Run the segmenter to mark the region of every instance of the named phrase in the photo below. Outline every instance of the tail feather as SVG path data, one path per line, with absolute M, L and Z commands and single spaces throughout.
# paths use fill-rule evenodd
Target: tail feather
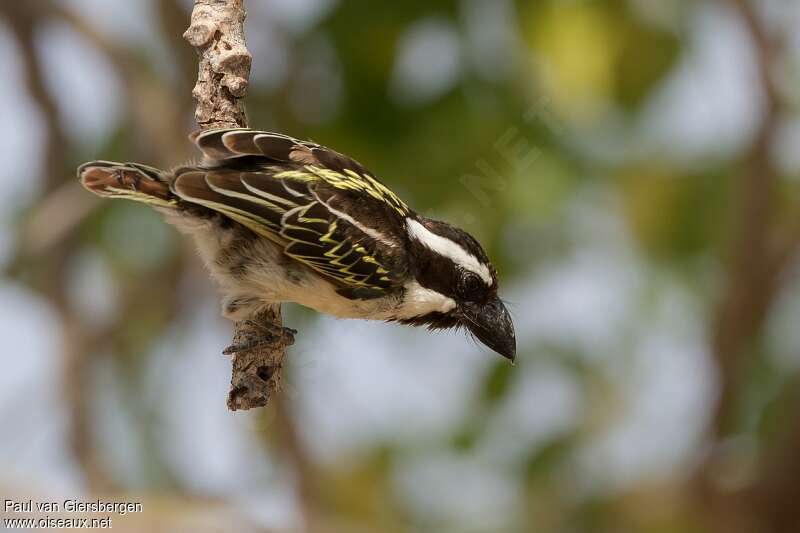
M 161 207 L 175 207 L 178 199 L 171 193 L 168 181 L 160 170 L 136 163 L 120 163 L 105 161 L 94 161 L 81 165 L 78 169 L 78 176 L 83 187 L 100 197 L 125 198 Z

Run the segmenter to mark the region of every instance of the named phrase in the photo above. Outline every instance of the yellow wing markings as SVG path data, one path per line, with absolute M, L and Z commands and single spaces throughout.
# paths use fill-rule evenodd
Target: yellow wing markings
M 336 219 L 329 221 L 305 215 L 318 201 L 303 207 L 298 214 L 298 221 L 327 224 L 327 231 L 323 233 L 311 228 L 285 224 L 284 228 L 303 230 L 318 235 L 316 239 L 300 239 L 296 237 L 286 235 L 284 230 L 281 235 L 292 241 L 285 247 L 285 253 L 290 256 L 323 274 L 333 278 L 348 285 L 360 287 L 383 288 L 368 281 L 376 273 L 380 275 L 379 281 L 386 282 L 392 281 L 385 274 L 389 273 L 368 251 L 361 243 L 352 243 L 349 238 L 339 239 L 335 237 L 340 222 Z M 305 244 L 324 249 L 321 255 L 300 254 L 293 251 L 291 246 L 296 243 Z M 375 272 L 361 273 L 352 271 L 360 262 L 369 263 L 375 265 Z M 355 255 L 355 260 L 350 259 Z
M 313 165 L 307 165 L 301 170 L 286 170 L 278 172 L 273 175 L 278 179 L 292 179 L 308 183 L 321 180 L 338 189 L 362 192 L 381 202 L 386 203 L 402 215 L 408 215 L 409 207 L 391 190 L 368 173 L 360 174 L 351 169 L 346 169 L 343 173 L 330 169 Z
M 308 205 L 302 210 L 298 216 L 298 219 L 300 222 L 315 223 L 329 224 L 329 220 L 320 218 L 309 217 L 305 216 L 310 209 L 316 205 L 321 205 L 315 201 Z

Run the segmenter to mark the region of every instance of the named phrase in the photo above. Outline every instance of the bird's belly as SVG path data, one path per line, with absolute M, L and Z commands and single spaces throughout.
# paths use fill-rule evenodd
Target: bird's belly
M 391 316 L 399 301 L 398 296 L 388 296 L 366 300 L 352 300 L 343 296 L 336 292 L 336 287 L 320 274 L 305 266 L 297 263 L 292 264 L 287 268 L 285 264 L 278 263 L 268 268 L 261 268 L 253 273 L 252 282 L 258 286 L 258 292 L 264 300 L 274 303 L 293 302 L 322 313 L 341 318 L 357 318 L 377 320 L 385 320 Z
M 315 282 L 311 284 L 296 285 L 279 298 L 281 302 L 293 302 L 322 313 L 340 318 L 357 318 L 373 320 L 385 320 L 391 316 L 391 310 L 397 306 L 397 299 L 390 296 L 368 300 L 352 300 L 339 295 L 331 284 L 318 277 Z
M 236 232 L 222 230 L 212 222 L 203 224 L 189 225 L 182 220 L 169 220 L 186 233 L 193 235 L 201 257 L 223 293 L 223 313 L 230 318 L 236 320 L 249 316 L 265 305 L 292 302 L 335 317 L 385 320 L 391 318 L 399 303 L 397 295 L 367 300 L 352 300 L 337 294 L 335 286 L 314 270 L 286 256 L 281 247 L 266 239 L 258 238 L 247 240 L 238 239 Z

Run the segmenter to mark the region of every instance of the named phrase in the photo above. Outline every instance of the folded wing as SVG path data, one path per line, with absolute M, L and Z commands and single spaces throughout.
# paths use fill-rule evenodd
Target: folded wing
M 217 130 L 196 135 L 195 141 L 206 157 L 214 162 L 209 168 L 191 167 L 179 169 L 172 184 L 172 191 L 184 201 L 200 205 L 224 215 L 281 246 L 286 255 L 316 271 L 337 286 L 339 293 L 349 298 L 364 299 L 380 297 L 400 288 L 406 269 L 401 252 L 404 218 L 409 212 L 407 206 L 357 162 L 313 143 L 304 143 L 285 136 L 249 130 Z

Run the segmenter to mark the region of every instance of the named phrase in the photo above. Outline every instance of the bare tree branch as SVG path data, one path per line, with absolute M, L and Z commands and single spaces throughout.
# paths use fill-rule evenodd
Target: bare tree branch
M 195 116 L 201 129 L 228 127 L 247 127 L 247 119 L 242 99 L 247 91 L 252 58 L 245 44 L 243 23 L 246 15 L 243 0 L 195 0 L 190 26 L 183 36 L 197 50 L 200 58 L 197 82 L 192 92 L 197 104 Z M 285 356 L 286 346 L 284 339 L 277 339 L 274 343 L 246 352 L 234 354 L 231 386 L 227 403 L 230 410 L 244 410 L 265 406 L 270 398 L 280 387 L 282 363 Z M 240 322 L 235 325 L 234 344 L 240 345 L 255 337 L 259 337 L 258 324 L 281 324 L 280 307 L 265 311 L 252 322 Z
M 730 0 L 749 32 L 755 48 L 764 99 L 764 115 L 752 147 L 746 158 L 743 171 L 738 180 L 729 233 L 729 254 L 727 270 L 727 286 L 717 311 L 717 318 L 712 347 L 722 374 L 722 391 L 715 418 L 716 423 L 715 434 L 721 434 L 730 420 L 733 400 L 737 395 L 742 354 L 762 324 L 774 295 L 780 277 L 770 260 L 778 253 L 771 248 L 773 231 L 775 191 L 778 183 L 778 175 L 772 160 L 772 148 L 777 131 L 780 115 L 780 103 L 774 82 L 772 68 L 775 62 L 776 48 L 748 2 L 744 0 Z
M 184 38 L 197 49 L 200 55 L 198 79 L 192 93 L 198 103 L 195 115 L 199 126 L 203 129 L 226 127 L 246 127 L 247 123 L 244 105 L 242 100 L 249 84 L 249 77 L 252 58 L 245 44 L 243 23 L 246 15 L 242 0 L 224 0 L 220 1 L 196 0 L 191 18 L 191 25 L 184 34 Z
M 776 295 L 785 281 L 786 272 L 800 245 L 800 228 L 781 233 L 776 206 L 779 175 L 772 158 L 772 149 L 780 124 L 782 102 L 775 78 L 775 71 L 782 49 L 778 36 L 771 34 L 754 8 L 755 3 L 747 0 L 726 0 L 739 16 L 754 46 L 763 100 L 764 115 L 737 182 L 731 213 L 725 289 L 716 311 L 711 347 L 719 370 L 720 393 L 711 424 L 710 433 L 716 444 L 729 435 L 742 391 L 746 356 L 756 344 Z M 698 472 L 697 480 L 702 502 L 711 530 L 723 533 L 786 533 L 800 529 L 800 509 L 797 505 L 796 479 L 800 464 L 796 451 L 800 438 L 800 418 L 796 417 L 770 447 L 766 447 L 759 458 L 759 470 L 748 484 L 732 489 L 721 486 L 715 473 L 719 466 L 719 456 L 714 449 Z

